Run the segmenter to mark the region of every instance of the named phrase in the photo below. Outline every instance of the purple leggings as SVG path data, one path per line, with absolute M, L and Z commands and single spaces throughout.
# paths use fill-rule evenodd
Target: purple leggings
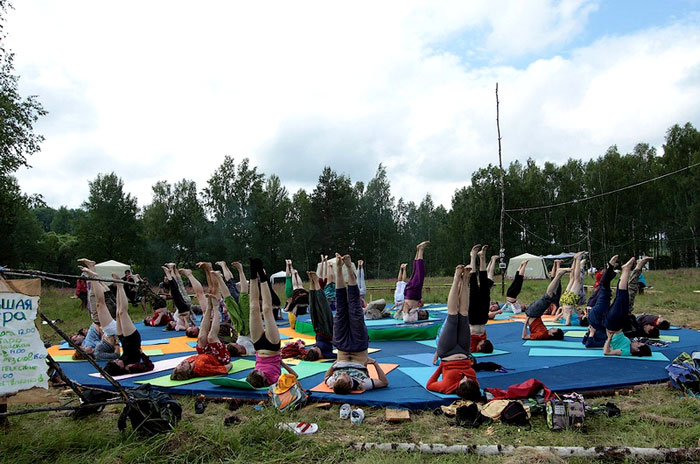
M 422 299 L 422 291 L 425 274 L 425 264 L 423 259 L 416 259 L 413 264 L 413 274 L 404 291 L 404 298 L 417 301 Z

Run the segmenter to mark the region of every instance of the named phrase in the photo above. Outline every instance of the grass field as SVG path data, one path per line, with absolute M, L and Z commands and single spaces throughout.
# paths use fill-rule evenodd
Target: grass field
M 632 395 L 589 400 L 593 405 L 612 401 L 622 409 L 622 416 L 615 418 L 592 416 L 586 417 L 587 433 L 549 432 L 541 416 L 533 418 L 533 428 L 528 430 L 496 423 L 476 429 L 466 429 L 450 425 L 451 419 L 428 411 L 413 413 L 411 421 L 398 424 L 386 423 L 383 409 L 365 408 L 366 420 L 361 426 L 353 426 L 338 419 L 338 405 L 324 411 L 310 406 L 290 414 L 282 414 L 273 409 L 255 410 L 252 405 L 245 405 L 235 412 L 244 422 L 230 427 L 223 427 L 223 419 L 231 414 L 224 404 L 210 404 L 203 415 L 194 415 L 193 398 L 180 398 L 184 409 L 183 419 L 174 432 L 146 440 L 132 434 L 121 435 L 115 426 L 120 408 L 112 407 L 99 415 L 75 422 L 61 413 L 41 413 L 11 418 L 11 429 L 0 435 L 0 461 L 11 463 L 97 463 L 156 462 L 178 463 L 223 462 L 307 463 L 347 461 L 378 464 L 392 462 L 474 462 L 487 463 L 510 462 L 559 462 L 534 459 L 529 456 L 510 457 L 438 456 L 415 454 L 353 451 L 348 445 L 352 441 L 387 442 L 585 446 L 622 445 L 644 447 L 700 447 L 700 400 L 686 397 L 662 385 L 642 387 Z M 700 330 L 700 293 L 700 270 L 653 271 L 646 273 L 647 282 L 655 288 L 638 297 L 634 311 L 661 314 L 676 324 Z M 64 331 L 73 332 L 88 321 L 69 290 L 46 289 L 42 296 L 42 310 L 53 319 L 61 318 Z M 299 437 L 276 429 L 276 423 L 302 420 L 318 423 L 319 433 L 306 437 Z M 424 295 L 425 302 L 446 302 L 448 278 L 428 278 L 425 287 L 432 287 Z M 393 290 L 377 290 L 373 287 L 393 287 L 393 280 L 368 280 L 368 297 L 393 299 Z M 521 295 L 524 302 L 532 301 L 543 293 L 546 282 L 526 281 Z M 53 389 L 49 394 L 62 403 L 75 398 L 71 395 Z M 42 337 L 56 343 L 59 338 L 42 325 Z M 10 405 L 10 411 L 24 408 L 21 396 Z M 134 320 L 144 317 L 141 309 L 131 309 Z M 568 462 L 592 462 L 588 459 L 573 459 Z

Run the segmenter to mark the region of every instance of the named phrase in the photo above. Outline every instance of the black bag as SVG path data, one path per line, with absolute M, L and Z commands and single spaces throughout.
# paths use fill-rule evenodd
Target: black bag
M 79 408 L 72 411 L 71 416 L 74 419 L 80 419 L 101 412 L 105 407 L 104 405 L 98 406 L 92 406 L 91 403 L 100 403 L 108 401 L 114 398 L 117 394 L 104 391 L 87 389 L 82 393 L 86 400 L 86 401 L 79 406 Z
M 119 417 L 118 424 L 119 430 L 123 432 L 126 428 L 126 422 L 127 416 L 130 421 L 133 429 L 141 434 L 151 436 L 157 434 L 171 431 L 181 418 L 182 412 L 182 406 L 168 394 L 151 389 L 151 384 L 145 384 L 135 388 L 127 388 L 126 390 L 132 400 L 131 404 L 127 404 Z
M 530 424 L 527 413 L 522 403 L 515 401 L 510 401 L 502 411 L 501 414 L 501 423 L 518 426 L 529 426 Z
M 480 412 L 478 407 L 474 402 L 468 406 L 461 406 L 456 409 L 456 420 L 455 425 L 470 428 L 478 428 L 481 424 L 493 422 L 492 420 Z

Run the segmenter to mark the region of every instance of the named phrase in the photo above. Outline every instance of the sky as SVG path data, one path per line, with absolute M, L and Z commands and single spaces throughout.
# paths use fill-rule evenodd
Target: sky
M 150 203 L 155 182 L 194 179 L 200 191 L 227 154 L 237 162 L 246 157 L 266 175 L 277 174 L 291 194 L 300 188 L 312 192 L 324 165 L 365 184 L 374 176 L 380 162 L 387 168 L 393 196 L 418 202 L 429 192 L 436 203 L 449 207 L 455 190 L 469 184 L 473 171 L 498 162 L 495 86 L 498 82 L 504 167 L 514 160 L 563 163 L 570 158 L 595 159 L 614 144 L 625 154 L 642 141 L 660 149 L 667 129 L 675 123 L 700 125 L 700 0 L 597 0 L 381 1 L 227 2 L 133 1 L 116 2 L 20 0 L 7 15 L 7 44 L 15 54 L 15 68 L 23 95 L 36 95 L 49 113 L 34 128 L 46 137 L 41 149 L 17 175 L 23 192 L 41 194 L 49 206 L 79 207 L 89 194 L 88 182 L 101 173 L 116 172 L 142 207 Z

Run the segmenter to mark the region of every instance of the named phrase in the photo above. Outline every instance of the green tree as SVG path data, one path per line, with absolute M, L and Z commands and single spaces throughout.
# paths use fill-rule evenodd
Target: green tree
M 138 212 L 137 199 L 124 191 L 123 180 L 113 173 L 108 174 L 99 174 L 95 180 L 89 183 L 90 194 L 87 201 L 82 204 L 87 212 L 86 217 L 81 222 L 78 229 L 78 236 L 81 252 L 95 260 L 115 259 L 129 263 L 134 261 L 139 254 L 141 245 L 140 224 L 137 219 Z

